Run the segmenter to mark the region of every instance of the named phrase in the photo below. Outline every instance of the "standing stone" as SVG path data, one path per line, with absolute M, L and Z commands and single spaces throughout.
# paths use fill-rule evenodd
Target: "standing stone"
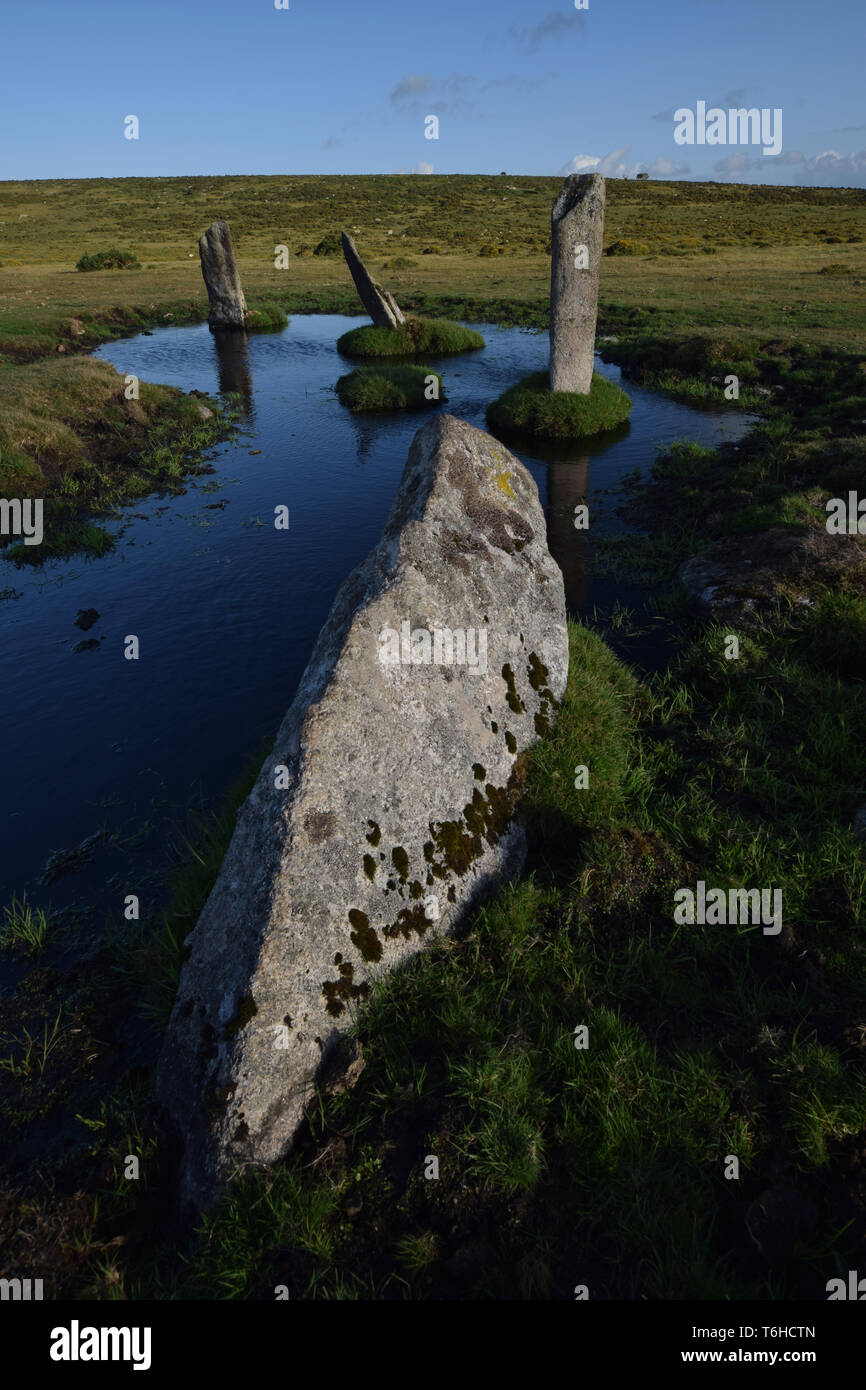
M 344 255 L 363 305 L 377 327 L 395 328 L 405 324 L 405 317 L 391 294 L 373 281 L 357 249 L 352 237 L 343 232 L 342 243 Z
M 550 381 L 552 390 L 589 394 L 592 381 L 605 204 L 605 180 L 600 174 L 570 175 L 565 181 L 552 209 L 552 249 L 550 324 Z
M 512 816 L 526 770 L 523 753 L 546 728 L 567 681 L 568 645 L 562 574 L 550 556 L 537 487 L 525 466 L 492 437 L 443 413 L 417 433 L 381 539 L 339 591 L 291 705 L 253 790 L 242 809 L 216 884 L 191 935 L 159 1068 L 158 1095 L 181 1147 L 181 1201 L 207 1206 L 232 1172 L 275 1163 L 290 1147 L 316 1076 L 370 991 L 372 981 L 415 955 L 433 936 L 453 930 L 472 904 L 523 863 L 525 833 Z
M 210 304 L 209 323 L 212 328 L 244 328 L 247 308 L 235 259 L 230 229 L 225 220 L 215 220 L 199 239 L 199 249 L 203 276 L 206 286 Z

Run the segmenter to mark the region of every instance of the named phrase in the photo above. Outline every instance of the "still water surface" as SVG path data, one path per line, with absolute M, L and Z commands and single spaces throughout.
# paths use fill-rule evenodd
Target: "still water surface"
M 214 473 L 193 479 L 183 495 L 137 501 L 111 523 L 117 546 L 105 559 L 48 562 L 38 570 L 15 570 L 5 561 L 0 590 L 9 584 L 21 597 L 0 603 L 0 682 L 6 714 L 0 725 L 6 813 L 0 861 L 0 905 L 24 889 L 41 906 L 87 905 L 101 919 L 120 916 L 125 893 L 140 893 L 143 912 L 170 840 L 191 804 L 214 805 L 250 755 L 280 724 L 341 581 L 377 541 L 423 413 L 358 418 L 342 408 L 331 391 L 338 376 L 352 367 L 335 351 L 338 335 L 365 319 L 299 315 L 280 333 L 216 341 L 206 326 L 169 328 L 106 345 L 95 354 L 122 372 L 188 389 L 239 391 L 246 411 L 240 438 L 213 451 Z M 614 512 L 620 480 L 635 469 L 649 470 L 657 450 L 684 436 L 708 444 L 742 435 L 750 423 L 742 413 L 699 411 L 627 383 L 634 405 L 629 426 L 586 449 L 514 449 L 532 471 L 547 509 L 551 550 L 564 571 L 569 606 L 576 614 L 641 597 L 618 581 L 592 576 L 589 541 L 572 526 L 574 506 L 588 495 L 595 535 L 623 528 Z M 517 378 L 547 366 L 547 336 L 478 323 L 488 347 L 474 354 L 429 361 L 444 376 L 448 411 L 484 429 L 484 407 Z M 49 856 L 86 842 L 83 865 L 39 883 Z M 86 635 L 73 624 L 79 610 L 94 608 L 101 616 Z M 140 660 L 123 659 L 126 635 L 140 637 Z M 289 507 L 290 530 L 274 530 L 274 507 Z M 100 642 L 96 650 L 73 650 L 84 637 Z M 618 381 L 619 368 L 598 363 L 598 370 Z

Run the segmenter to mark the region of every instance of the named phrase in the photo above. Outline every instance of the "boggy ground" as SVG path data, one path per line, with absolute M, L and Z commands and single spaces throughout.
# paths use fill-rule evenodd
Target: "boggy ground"
M 685 444 L 661 459 L 628 504 L 644 535 L 604 547 L 603 562 L 643 577 L 648 610 L 572 631 L 571 682 L 557 725 L 531 754 L 525 811 L 532 845 L 526 875 L 477 913 L 464 931 L 389 980 L 359 1020 L 354 1047 L 323 1083 L 293 1155 L 272 1174 L 245 1179 L 197 1230 L 177 1230 L 152 1110 L 154 1063 L 185 936 L 197 917 L 256 769 L 230 794 L 220 816 L 192 824 L 163 916 L 108 932 L 77 967 L 60 969 L 61 925 L 27 923 L 20 903 L 9 917 L 10 947 L 35 951 L 33 968 L 0 1002 L 0 1274 L 44 1277 L 47 1296 L 268 1298 L 283 1284 L 295 1298 L 564 1298 L 585 1283 L 592 1298 L 824 1298 L 827 1279 L 857 1268 L 866 1234 L 866 973 L 864 965 L 866 742 L 861 738 L 866 620 L 862 537 L 828 537 L 823 502 L 865 485 L 864 448 L 863 316 L 857 244 L 833 243 L 832 260 L 850 255 L 850 271 L 818 274 L 829 253 L 817 242 L 717 254 L 750 257 L 752 278 L 738 306 L 722 276 L 713 301 L 676 299 L 699 282 L 687 258 L 665 257 L 642 271 L 666 302 L 649 328 L 624 279 L 605 309 L 609 354 L 647 384 L 692 398 L 719 399 L 725 374 L 737 372 L 763 420 L 742 444 L 708 452 Z M 782 887 L 785 925 L 779 937 L 749 927 L 675 926 L 673 892 L 700 879 L 713 886 Z M 668 669 L 648 678 L 628 664 L 630 633 L 652 620 L 671 640 Z M 779 321 L 785 303 L 793 306 L 790 255 L 821 288 L 822 327 Z M 737 565 L 715 587 L 723 608 L 670 581 L 697 556 Z M 772 190 L 765 206 L 750 191 L 741 204 L 793 238 L 810 230 Z M 838 236 L 860 194 L 816 197 L 826 237 Z M 511 321 L 544 318 L 540 265 L 536 293 L 507 300 Z M 479 301 L 458 301 L 438 282 L 436 311 L 469 319 Z M 140 1178 L 124 1178 L 127 1154 L 140 1157 Z M 725 1179 L 725 1158 L 740 1157 L 740 1179 Z M 740 637 L 739 660 L 724 658 L 730 634 Z M 424 1177 L 427 1155 L 438 1157 L 439 1179 Z M 575 789 L 577 766 L 589 767 L 589 788 Z M 574 1048 L 577 1026 L 588 1027 L 589 1048 Z

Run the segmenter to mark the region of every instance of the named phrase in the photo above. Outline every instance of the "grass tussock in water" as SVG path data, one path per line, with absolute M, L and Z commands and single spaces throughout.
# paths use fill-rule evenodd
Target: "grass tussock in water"
M 351 357 L 397 357 L 423 353 L 433 355 L 456 354 L 485 347 L 485 342 L 480 334 L 459 324 L 447 320 L 407 317 L 405 325 L 395 329 L 364 325 L 341 335 L 337 345 L 339 352 Z
M 565 439 L 586 437 L 614 429 L 628 418 L 633 403 L 621 388 L 594 372 L 590 391 L 586 396 L 576 393 L 551 391 L 548 371 L 530 374 L 488 406 L 486 414 L 488 425 L 503 432 L 553 439 Z
M 446 400 L 442 377 L 427 367 L 410 365 L 395 367 L 381 367 L 357 370 L 340 378 L 336 383 L 335 390 L 342 404 L 352 411 L 359 412 L 428 408 Z
M 248 310 L 245 322 L 245 327 L 248 332 L 280 332 L 287 326 L 288 318 L 285 310 L 275 302 L 263 299 L 248 303 Z

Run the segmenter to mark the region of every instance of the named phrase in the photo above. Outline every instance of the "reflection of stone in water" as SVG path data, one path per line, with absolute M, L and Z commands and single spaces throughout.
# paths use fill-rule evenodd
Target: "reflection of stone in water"
M 242 398 L 245 415 L 253 415 L 253 389 L 249 359 L 249 344 L 247 334 L 236 330 L 213 330 L 212 335 L 218 360 L 219 382 L 220 392 L 233 392 Z
M 589 548 L 586 531 L 574 527 L 574 508 L 580 503 L 588 503 L 589 475 L 590 458 L 586 456 L 571 462 L 549 462 L 547 476 L 547 521 L 549 550 L 563 573 L 567 609 L 574 614 L 585 604 L 588 590 Z

